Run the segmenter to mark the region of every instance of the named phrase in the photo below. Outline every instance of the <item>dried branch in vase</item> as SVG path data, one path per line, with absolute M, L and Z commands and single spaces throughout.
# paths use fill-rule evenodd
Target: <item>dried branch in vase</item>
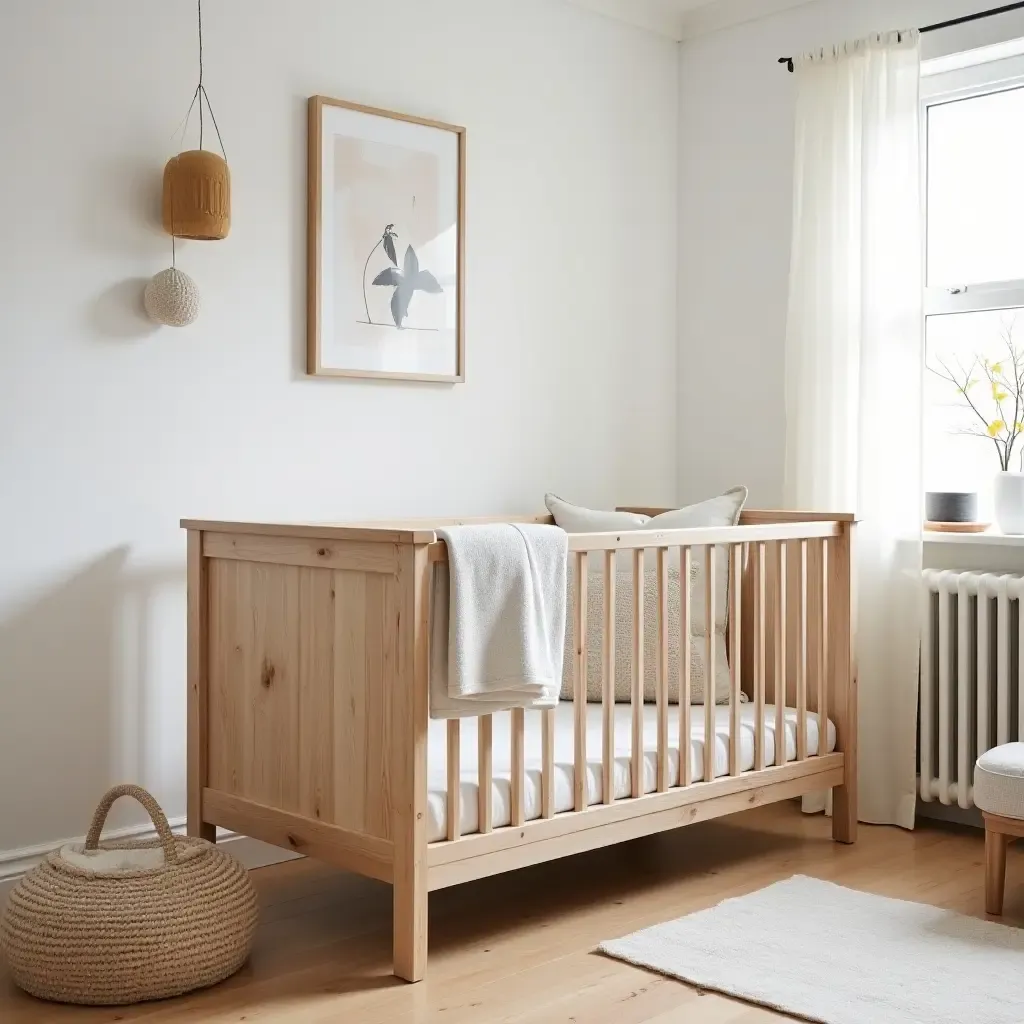
M 976 422 L 974 426 L 955 431 L 962 435 L 979 437 L 994 444 L 1002 471 L 1009 471 L 1014 454 L 1024 470 L 1024 442 L 1018 443 L 1024 433 L 1024 349 L 1016 345 L 1014 337 L 1015 319 L 1003 325 L 1000 336 L 1006 354 L 996 361 L 977 354 L 966 368 L 958 359 L 954 368 L 944 359 L 936 357 L 937 366 L 929 364 L 928 370 L 952 385 Z

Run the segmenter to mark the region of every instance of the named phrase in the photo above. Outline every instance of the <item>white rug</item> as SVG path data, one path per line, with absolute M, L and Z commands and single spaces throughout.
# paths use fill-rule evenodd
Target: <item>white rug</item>
M 874 896 L 801 875 L 749 895 L 724 901 L 718 906 L 602 944 L 599 950 L 611 956 L 707 988 L 823 1024 L 1020 1024 L 1024 1019 L 1024 930 L 973 918 L 925 905 Z

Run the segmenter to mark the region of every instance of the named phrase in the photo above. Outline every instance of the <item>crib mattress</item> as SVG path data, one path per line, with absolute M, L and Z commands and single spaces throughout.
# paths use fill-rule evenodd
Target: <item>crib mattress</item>
M 432 720 L 429 725 L 427 842 L 446 838 L 447 802 L 447 722 Z M 574 803 L 574 719 L 572 702 L 562 702 L 555 711 L 554 804 L 556 813 L 572 810 Z M 492 823 L 495 828 L 510 824 L 511 770 L 510 715 L 502 712 L 493 716 L 492 761 Z M 461 721 L 460 802 L 460 831 L 462 835 L 478 832 L 477 720 L 470 718 Z M 526 821 L 541 817 L 541 721 L 539 712 L 526 712 L 524 810 Z M 603 716 L 601 704 L 587 704 L 587 804 L 603 802 L 602 758 Z M 615 799 L 628 797 L 631 792 L 630 742 L 633 712 L 629 704 L 616 704 L 615 709 L 615 756 L 613 782 Z M 643 792 L 650 793 L 657 789 L 657 706 L 644 705 Z M 704 740 L 704 707 L 693 705 L 689 748 L 693 782 L 703 780 Z M 714 778 L 728 774 L 729 706 L 716 706 Z M 752 770 L 754 763 L 755 708 L 749 704 L 741 706 L 740 763 L 742 771 Z M 678 706 L 669 707 L 668 785 L 676 786 L 679 774 L 679 733 Z M 775 708 L 769 704 L 765 710 L 764 745 L 766 767 L 775 764 Z M 785 709 L 785 740 L 787 761 L 796 759 L 797 710 Z M 818 716 L 807 714 L 807 753 L 818 754 Z M 828 722 L 825 752 L 835 750 L 836 736 L 834 723 Z

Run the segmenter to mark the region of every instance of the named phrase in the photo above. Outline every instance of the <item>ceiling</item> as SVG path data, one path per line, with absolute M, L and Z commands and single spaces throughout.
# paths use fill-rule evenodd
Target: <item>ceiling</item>
M 576 5 L 676 40 L 680 40 L 756 19 L 811 2 L 816 0 L 568 0 Z

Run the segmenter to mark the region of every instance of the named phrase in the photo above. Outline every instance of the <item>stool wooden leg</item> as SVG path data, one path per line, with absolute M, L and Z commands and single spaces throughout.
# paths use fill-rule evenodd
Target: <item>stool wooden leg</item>
M 993 915 L 1002 915 L 1005 878 L 1006 855 L 1009 836 L 986 827 L 985 840 L 986 859 L 985 864 L 985 893 L 986 913 Z

